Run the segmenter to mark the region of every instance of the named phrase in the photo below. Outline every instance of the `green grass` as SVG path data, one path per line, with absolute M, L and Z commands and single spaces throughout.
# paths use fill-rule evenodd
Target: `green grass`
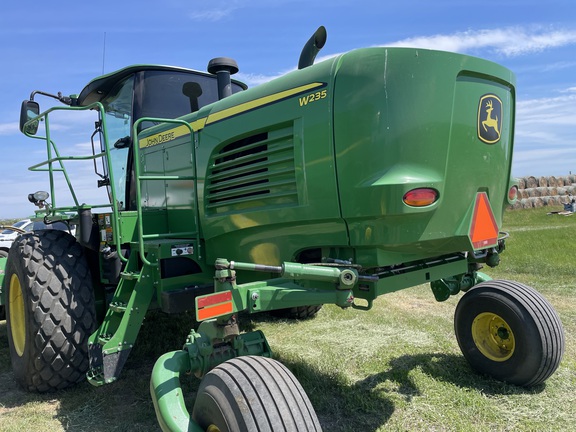
M 334 306 L 325 306 L 315 319 L 298 322 L 272 319 L 262 316 L 243 319 L 244 328 L 258 328 L 264 331 L 276 356 L 293 371 L 307 391 L 325 431 L 569 431 L 576 423 L 576 297 L 574 293 L 576 244 L 571 235 L 576 225 L 576 217 L 547 216 L 547 208 L 507 212 L 504 227 L 511 234 L 499 268 L 483 270 L 492 277 L 515 280 L 534 286 L 555 306 L 563 322 L 566 338 L 566 352 L 558 370 L 544 385 L 527 390 L 474 374 L 461 354 L 453 332 L 453 315 L 458 296 L 437 304 L 428 286 L 419 286 L 378 298 L 371 311 L 342 310 Z M 148 390 L 149 378 L 154 361 L 163 352 L 179 348 L 191 326 L 189 317 L 181 316 L 174 319 L 156 313 L 147 319 L 140 338 L 118 383 L 94 389 L 87 382 L 68 390 L 45 395 L 29 394 L 18 388 L 11 375 L 5 323 L 0 321 L 0 430 L 137 431 L 158 430 Z M 193 377 L 185 380 L 187 403 L 191 406 L 198 383 Z

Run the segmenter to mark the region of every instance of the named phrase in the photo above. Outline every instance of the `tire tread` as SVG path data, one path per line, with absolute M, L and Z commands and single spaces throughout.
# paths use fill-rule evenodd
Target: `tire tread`
M 96 325 L 96 316 L 92 288 L 87 264 L 83 256 L 83 249 L 69 233 L 57 230 L 45 230 L 22 235 L 12 244 L 8 266 L 13 274 L 19 269 L 26 280 L 20 281 L 22 290 L 27 290 L 27 324 L 30 328 L 26 338 L 31 337 L 31 358 L 23 365 L 13 365 L 21 360 L 11 352 L 13 367 L 22 386 L 30 391 L 44 392 L 65 388 L 85 379 L 85 373 L 88 369 L 88 351 L 87 342 Z
M 494 280 L 481 283 L 475 286 L 466 293 L 457 306 L 455 314 L 455 323 L 458 341 L 461 347 L 463 342 L 458 331 L 458 323 L 460 316 L 467 313 L 462 310 L 476 301 L 479 296 L 489 292 L 491 296 L 501 296 L 518 305 L 525 313 L 525 318 L 533 323 L 540 339 L 543 354 L 539 365 L 530 378 L 516 384 L 528 387 L 539 385 L 548 379 L 557 369 L 563 356 L 565 343 L 562 324 L 558 315 L 550 303 L 537 290 L 518 282 L 506 280 Z
M 203 417 L 203 399 L 206 393 L 214 394 L 214 386 L 226 398 L 226 406 L 220 406 L 220 410 L 224 411 L 228 410 L 228 419 L 233 411 L 233 422 L 238 422 L 228 431 L 255 432 L 279 431 L 294 432 L 317 432 L 322 430 L 311 403 L 301 385 L 287 368 L 276 360 L 258 356 L 242 356 L 224 362 L 209 372 L 203 380 L 198 391 L 197 402 L 191 416 L 203 427 L 212 420 Z

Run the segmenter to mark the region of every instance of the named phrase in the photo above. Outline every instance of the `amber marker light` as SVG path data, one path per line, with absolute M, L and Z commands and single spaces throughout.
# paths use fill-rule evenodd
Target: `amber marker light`
M 403 198 L 404 203 L 409 206 L 416 207 L 423 207 L 428 206 L 434 203 L 438 198 L 438 193 L 435 189 L 427 188 L 417 188 L 419 189 L 414 189 L 406 193 Z
M 508 200 L 510 201 L 514 201 L 517 197 L 518 192 L 518 188 L 517 186 L 513 186 L 509 189 L 508 194 Z

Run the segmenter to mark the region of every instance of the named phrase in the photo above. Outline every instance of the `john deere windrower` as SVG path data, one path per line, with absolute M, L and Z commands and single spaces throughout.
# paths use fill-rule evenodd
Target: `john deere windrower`
M 380 295 L 428 282 L 438 302 L 465 291 L 455 311 L 455 333 L 463 354 L 473 369 L 513 384 L 529 387 L 543 382 L 557 369 L 565 346 L 561 322 L 550 304 L 536 291 L 517 282 L 492 280 L 479 269 L 498 265 L 507 235 L 500 231 L 504 209 L 516 201 L 517 187 L 510 175 L 514 133 L 515 80 L 511 71 L 491 62 L 458 54 L 420 49 L 383 47 L 353 50 L 313 65 L 327 35 L 322 26 L 304 47 L 297 70 L 253 88 L 230 78 L 238 69 L 235 60 L 219 57 L 208 62 L 208 73 L 168 66 L 136 65 L 93 79 L 79 94 L 67 96 L 36 91 L 22 104 L 21 131 L 46 146 L 48 158 L 29 169 L 48 172 L 49 192 L 30 193 L 29 200 L 39 207 L 35 215 L 46 222 L 64 221 L 77 227 L 75 236 L 55 229 L 21 235 L 1 263 L 5 266 L 0 305 L 6 306 L 10 351 L 15 377 L 25 389 L 40 392 L 63 388 L 86 378 L 96 386 L 118 380 L 148 309 L 156 308 L 170 314 L 193 310 L 200 327 L 191 331 L 182 349 L 160 356 L 151 375 L 151 392 L 161 429 L 204 431 L 321 430 L 308 397 L 292 373 L 275 359 L 262 331 L 239 333 L 237 314 L 279 311 L 289 317 L 312 317 L 325 303 L 367 311 Z M 63 110 L 72 114 L 89 110 L 99 115 L 92 135 L 92 152 L 84 156 L 62 154 L 52 137 L 51 119 Z M 108 190 L 108 202 L 79 203 L 68 167 L 78 161 L 93 161 L 98 186 Z M 192 414 L 185 407 L 178 376 L 189 371 L 202 380 Z M 56 179 L 63 179 L 70 189 L 73 205 L 56 204 Z M 64 103 L 41 113 L 36 96 L 54 97 Z

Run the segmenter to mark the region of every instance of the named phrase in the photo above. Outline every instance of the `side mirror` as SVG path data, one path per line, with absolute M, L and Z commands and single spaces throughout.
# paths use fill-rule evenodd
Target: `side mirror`
M 34 121 L 26 125 L 26 123 L 35 118 L 40 114 L 40 108 L 37 102 L 28 100 L 24 100 L 21 107 L 20 120 L 20 131 L 26 134 L 33 135 L 37 133 L 39 124 L 39 120 Z

